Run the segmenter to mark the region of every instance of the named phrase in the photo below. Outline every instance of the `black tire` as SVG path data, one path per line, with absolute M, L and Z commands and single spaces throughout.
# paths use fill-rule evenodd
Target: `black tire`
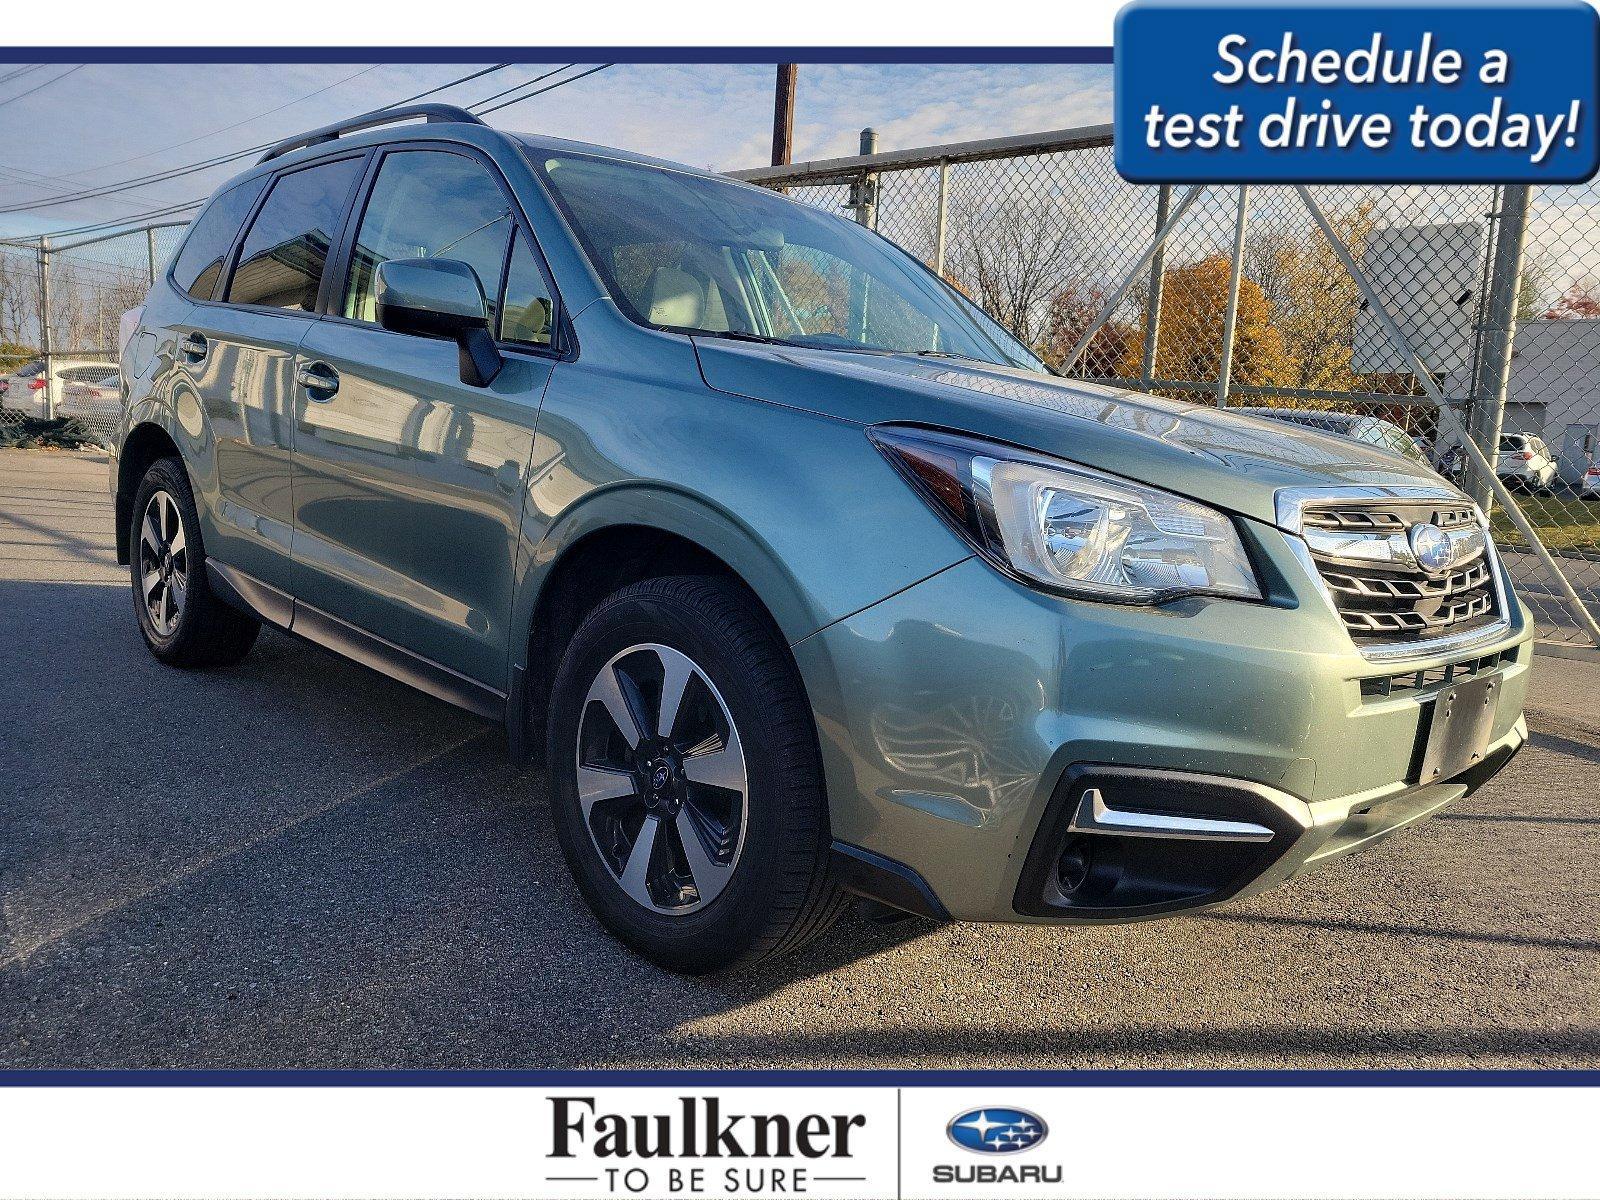
M 622 588 L 596 607 L 569 643 L 553 684 L 547 731 L 547 758 L 555 823 L 562 850 L 584 897 L 607 929 L 642 956 L 672 971 L 697 975 L 747 965 L 797 949 L 830 926 L 846 902 L 830 868 L 831 843 L 821 764 L 810 709 L 792 659 L 771 621 L 742 587 L 732 581 L 712 576 L 672 576 L 647 580 Z M 719 701 L 741 747 L 746 781 L 741 836 L 722 890 L 690 911 L 659 912 L 631 896 L 603 857 L 580 803 L 578 789 L 580 724 L 597 705 L 585 703 L 603 671 L 629 648 L 650 645 L 667 648 L 689 658 L 703 682 L 689 684 L 712 706 Z M 681 833 L 665 859 L 652 861 L 687 863 Z M 684 782 L 685 797 L 701 794 L 696 783 Z M 625 806 L 646 801 L 626 796 L 610 803 Z M 638 796 L 649 786 L 641 775 Z
M 129 540 L 130 575 L 135 616 L 146 645 L 159 660 L 175 667 L 192 668 L 230 665 L 245 657 L 259 634 L 259 622 L 222 601 L 209 589 L 199 517 L 187 475 L 179 458 L 166 457 L 152 463 L 139 483 L 131 510 Z M 178 544 L 178 535 L 164 536 L 175 525 L 181 528 L 182 548 L 175 552 L 153 553 L 143 531 L 154 504 L 168 528 L 157 531 L 157 539 L 165 548 Z M 175 609 L 152 611 L 145 582 L 152 567 L 166 575 L 155 584 L 158 597 L 164 593 L 175 601 Z M 171 499 L 171 510 L 161 496 Z

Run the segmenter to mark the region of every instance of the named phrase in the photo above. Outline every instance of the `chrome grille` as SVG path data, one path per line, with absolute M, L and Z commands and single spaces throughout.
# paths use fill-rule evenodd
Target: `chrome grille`
M 1331 501 L 1303 508 L 1300 525 L 1312 557 L 1347 630 L 1358 644 L 1424 643 L 1429 639 L 1460 634 L 1495 624 L 1501 616 L 1487 542 L 1470 503 L 1435 500 L 1384 500 L 1356 502 Z M 1420 567 L 1408 541 L 1412 528 L 1430 523 L 1446 533 L 1456 561 L 1447 568 L 1433 573 Z

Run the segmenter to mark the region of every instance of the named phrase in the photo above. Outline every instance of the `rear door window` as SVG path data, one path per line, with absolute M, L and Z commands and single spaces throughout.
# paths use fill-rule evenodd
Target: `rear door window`
M 245 219 L 267 182 L 266 176 L 243 182 L 223 193 L 208 207 L 191 229 L 174 263 L 172 274 L 177 286 L 197 300 L 209 301 L 213 298 L 230 250 Z
M 226 298 L 230 303 L 256 305 L 308 312 L 315 310 L 318 293 L 333 239 L 337 235 L 348 198 L 361 170 L 363 159 L 349 158 L 304 168 L 277 179 L 245 238 Z

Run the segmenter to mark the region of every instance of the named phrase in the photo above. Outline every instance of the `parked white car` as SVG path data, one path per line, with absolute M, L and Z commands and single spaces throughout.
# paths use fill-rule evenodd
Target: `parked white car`
M 57 416 L 101 421 L 114 420 L 119 416 L 121 383 L 119 366 L 114 362 L 94 360 L 90 361 L 68 361 L 53 368 L 50 374 Z M 0 407 L 42 419 L 46 414 L 46 377 L 42 362 L 34 360 L 0 382 Z
M 1533 434 L 1507 434 L 1500 437 L 1496 465 L 1496 474 L 1508 488 L 1527 491 L 1542 491 L 1551 487 L 1556 480 L 1558 468 L 1557 463 L 1543 439 Z
M 42 409 L 42 393 L 45 385 L 42 360 L 36 359 L 21 366 L 8 375 L 0 377 L 0 410 L 18 411 L 32 415 L 37 408 Z
M 1600 462 L 1592 462 L 1586 469 L 1581 481 L 1581 494 L 1585 497 L 1595 496 L 1600 499 Z

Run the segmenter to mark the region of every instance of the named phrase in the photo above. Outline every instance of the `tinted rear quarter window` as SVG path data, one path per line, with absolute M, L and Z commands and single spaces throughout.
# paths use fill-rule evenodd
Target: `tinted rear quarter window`
M 312 312 L 329 254 L 351 191 L 361 169 L 362 159 L 350 158 L 304 168 L 278 178 L 246 236 L 228 291 L 228 302 Z
M 267 182 L 265 177 L 243 182 L 218 196 L 193 226 L 173 266 L 173 277 L 178 286 L 195 299 L 208 301 L 213 298 L 229 251 L 246 217 Z

